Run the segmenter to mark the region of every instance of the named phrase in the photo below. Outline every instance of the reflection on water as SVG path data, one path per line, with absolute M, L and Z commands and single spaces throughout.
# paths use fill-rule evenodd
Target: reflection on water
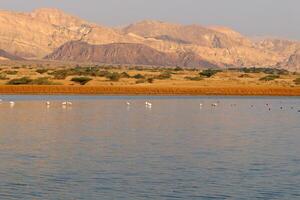
M 295 199 L 300 198 L 300 123 L 300 98 L 229 98 L 205 97 L 201 98 L 181 97 L 166 98 L 120 97 L 74 97 L 55 96 L 51 97 L 41 96 L 2 96 L 3 101 L 0 105 L 0 199 L 178 199 Z M 61 102 L 67 100 L 72 101 L 74 105 L 63 108 Z M 145 100 L 153 103 L 151 108 L 145 106 Z M 7 102 L 12 100 L 16 102 L 12 108 Z M 47 108 L 45 101 L 51 99 L 51 105 Z M 218 107 L 212 107 L 211 104 L 220 101 Z

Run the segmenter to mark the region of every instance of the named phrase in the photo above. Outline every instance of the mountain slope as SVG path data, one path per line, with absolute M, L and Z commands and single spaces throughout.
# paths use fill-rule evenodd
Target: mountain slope
M 51 54 L 45 57 L 45 59 L 54 60 L 70 61 L 85 62 L 94 62 L 114 64 L 132 64 L 145 65 L 168 66 L 175 66 L 177 65 L 189 67 L 205 67 L 214 66 L 214 65 L 201 59 L 201 58 L 195 55 L 180 54 L 180 55 L 168 53 L 160 52 L 152 48 L 142 44 L 124 43 L 118 43 L 102 45 L 92 45 L 85 42 L 72 41 L 67 43 L 63 45 Z
M 21 61 L 19 60 L 24 60 L 24 59 L 20 57 L 9 53 L 1 49 L 0 50 L 0 60 L 17 60 Z
M 73 40 L 79 40 L 86 41 L 97 44 L 104 44 L 116 42 L 132 42 L 136 41 L 135 39 L 131 40 L 130 37 L 121 35 L 112 29 L 93 24 L 64 13 L 65 12 L 55 9 L 39 9 L 29 13 L 19 13 L 7 11 L 0 11 L 0 48 L 4 49 L 17 55 L 26 57 L 41 58 L 48 54 L 66 42 Z
M 300 71 L 300 50 L 299 50 L 295 52 L 288 58 L 282 62 L 278 63 L 277 66 L 280 67 L 284 68 L 291 71 Z
M 115 29 L 91 23 L 57 9 L 45 8 L 41 8 L 28 13 L 5 11 L 0 11 L 0 48 L 15 55 L 26 58 L 41 59 L 50 54 L 63 45 L 71 41 L 85 42 L 91 45 L 110 45 L 110 48 L 116 50 L 118 45 L 120 49 L 124 50 L 124 43 L 126 48 L 133 48 L 127 44 L 139 44 L 147 47 L 164 54 L 168 61 L 170 55 L 177 57 L 176 64 L 180 64 L 184 66 L 207 65 L 207 64 L 216 65 L 221 67 L 228 66 L 240 67 L 241 66 L 252 66 L 263 67 L 270 66 L 281 67 L 280 65 L 287 66 L 286 61 L 296 52 L 300 49 L 300 43 L 296 41 L 269 39 L 254 41 L 227 27 L 213 26 L 206 27 L 198 25 L 182 25 L 150 20 L 138 22 L 121 29 Z M 137 59 L 128 51 L 126 53 L 127 57 Z M 72 57 L 76 61 L 76 56 L 69 56 L 68 60 Z M 152 56 L 159 53 L 150 52 Z M 149 60 L 143 59 L 147 63 L 151 63 Z M 126 61 L 123 57 L 119 61 Z M 161 60 L 159 63 L 165 64 Z M 292 64 L 287 64 L 292 68 Z M 114 61 L 119 59 L 114 58 Z
M 237 33 L 229 35 L 229 31 L 219 30 L 216 28 L 210 28 L 197 25 L 190 25 L 186 26 L 175 24 L 168 23 L 157 21 L 142 21 L 128 26 L 121 30 L 124 33 L 133 33 L 142 36 L 146 38 L 156 38 L 156 39 L 177 41 L 185 43 L 198 45 L 213 48 L 228 48 L 241 45 L 247 46 L 251 46 L 251 42 Z

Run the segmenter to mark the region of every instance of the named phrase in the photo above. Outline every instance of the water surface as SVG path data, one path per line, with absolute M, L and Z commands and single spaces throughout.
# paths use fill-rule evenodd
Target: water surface
M 300 111 L 300 98 L 208 97 L 108 97 L 84 96 L 0 96 L 3 101 L 0 106 L 0 199 L 154 199 L 300 199 Z M 61 101 L 72 101 L 73 105 L 69 107 L 62 107 Z M 145 101 L 149 101 L 153 104 L 152 108 L 145 108 Z M 52 102 L 50 108 L 45 105 L 46 99 Z M 210 104 L 220 102 L 214 109 Z M 12 106 L 7 101 L 15 101 L 16 105 Z M 130 106 L 125 105 L 130 102 Z

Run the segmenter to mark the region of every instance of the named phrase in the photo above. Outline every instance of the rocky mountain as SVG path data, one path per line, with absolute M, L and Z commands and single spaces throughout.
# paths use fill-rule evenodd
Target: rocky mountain
M 197 67 L 213 67 L 214 65 L 203 60 L 199 57 L 193 54 L 184 54 L 164 53 L 142 44 L 126 43 L 117 43 L 101 45 L 92 45 L 85 42 L 75 41 L 68 42 L 60 47 L 51 54 L 45 57 L 45 59 L 52 60 L 87 62 L 107 63 L 116 64 L 134 64 L 143 65 L 166 66 L 174 66 Z
M 297 50 L 296 52 L 289 56 L 289 58 L 277 64 L 277 68 L 278 67 L 284 68 L 291 71 L 300 71 L 300 50 Z
M 21 60 L 26 60 L 20 57 L 7 52 L 1 49 L 0 50 L 0 60 L 16 60 L 20 61 Z
M 110 28 L 86 21 L 57 9 L 42 8 L 29 13 L 5 11 L 0 11 L 0 48 L 12 54 L 29 59 L 33 58 L 38 59 L 49 58 L 53 59 L 93 61 L 93 59 L 116 63 L 123 61 L 142 64 L 148 63 L 152 65 L 151 59 L 158 59 L 162 65 L 175 63 L 184 66 L 198 66 L 209 65 L 222 67 L 227 66 L 232 66 L 236 67 L 245 66 L 268 66 L 285 67 L 289 66 L 289 69 L 298 69 L 291 64 L 285 64 L 292 56 L 292 61 L 296 53 L 300 48 L 300 43 L 296 41 L 292 41 L 276 39 L 265 39 L 257 41 L 252 40 L 229 28 L 225 27 L 212 26 L 206 27 L 198 25 L 184 25 L 148 20 L 135 23 L 122 28 Z M 159 60 L 160 56 L 165 56 L 165 61 Z M 84 54 L 78 57 L 79 53 L 86 52 Z M 104 50 L 112 54 L 104 54 Z M 70 46 L 75 47 L 70 52 Z M 99 55 L 95 55 L 95 52 L 103 54 Z M 83 48 L 81 52 L 77 48 Z M 71 52 L 76 54 L 70 56 Z M 71 41 L 77 41 L 78 43 L 70 42 Z M 133 60 L 137 58 L 139 62 Z M 122 56 L 126 55 L 126 59 Z

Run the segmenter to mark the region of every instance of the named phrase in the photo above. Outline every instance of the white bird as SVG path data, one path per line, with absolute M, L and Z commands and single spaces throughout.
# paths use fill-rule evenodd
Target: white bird
M 15 103 L 16 102 L 11 101 L 9 102 L 11 107 L 14 107 Z
M 127 106 L 130 106 L 131 105 L 130 102 L 126 102 Z
M 62 102 L 62 105 L 67 105 L 67 102 Z
M 204 106 L 202 105 L 204 104 L 200 103 L 200 107 Z
M 71 105 L 70 106 L 74 104 L 71 102 L 67 102 L 67 105 Z
M 50 106 L 50 102 L 48 100 L 46 103 L 47 106 Z

